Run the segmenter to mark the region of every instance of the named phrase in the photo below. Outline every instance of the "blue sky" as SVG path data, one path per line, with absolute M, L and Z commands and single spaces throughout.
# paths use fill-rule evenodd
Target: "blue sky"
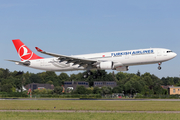
M 0 63 L 0 68 L 7 68 L 11 71 L 17 70 L 18 71 L 29 71 L 35 73 L 44 71 L 24 67 L 16 65 L 13 63 L 5 61 L 7 59 L 20 60 L 11 41 L 13 39 L 20 39 L 33 51 L 37 54 L 43 57 L 50 57 L 36 52 L 35 47 L 37 46 L 47 51 L 67 55 L 72 55 L 92 53 L 126 50 L 155 47 L 162 48 L 166 48 L 170 49 L 179 55 L 175 58 L 162 64 L 162 71 L 157 70 L 158 65 L 156 64 L 151 65 L 131 66 L 128 73 L 136 73 L 138 70 L 142 73 L 149 72 L 156 75 L 160 78 L 164 76 L 179 77 L 180 73 L 180 65 L 179 61 L 180 49 L 180 1 L 178 0 L 153 0 L 149 1 L 139 0 L 130 0 L 126 1 L 122 0 L 91 0 L 87 1 L 79 0 L 71 0 L 67 1 L 63 0 L 32 0 L 28 1 L 22 0 L 9 0 L 7 1 L 0 1 L 0 56 L 1 54 Z M 79 73 L 76 71 L 74 72 L 68 72 L 68 74 Z

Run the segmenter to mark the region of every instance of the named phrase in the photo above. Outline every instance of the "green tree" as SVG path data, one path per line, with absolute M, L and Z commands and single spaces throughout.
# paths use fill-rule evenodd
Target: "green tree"
M 31 83 L 30 79 L 29 79 L 32 73 L 29 73 L 27 70 L 26 74 L 25 72 L 23 76 L 25 77 L 25 83 L 23 84 L 24 86 Z
M 52 81 L 48 81 L 48 82 L 45 83 L 47 84 L 53 84 L 53 82 Z
M 92 94 L 93 92 L 94 87 L 93 89 L 93 87 L 90 87 L 86 88 L 86 94 Z
M 76 75 L 75 74 L 71 74 L 69 79 L 72 81 L 74 81 L 72 80 L 76 81 Z
M 73 93 L 80 94 L 86 94 L 87 90 L 84 86 L 77 86 L 75 92 Z
M 129 81 L 125 83 L 124 86 L 124 91 L 127 95 L 127 93 L 131 93 L 131 89 L 133 88 L 132 85 L 130 81 Z
M 9 69 L 5 69 L 3 72 L 3 76 L 5 79 L 9 77 L 10 76 L 10 72 Z
M 76 74 L 75 82 L 76 81 L 84 81 L 83 74 L 81 73 L 80 73 Z
M 95 88 L 94 86 L 93 93 L 94 94 L 101 94 L 101 89 L 100 88 L 96 86 Z
M 104 85 L 101 89 L 102 94 L 104 95 L 108 94 L 112 94 L 112 89 L 109 87 L 105 86 Z
M 175 85 L 179 84 L 180 80 L 180 78 L 178 77 L 174 77 L 173 80 Z
M 148 86 L 149 86 L 150 89 L 152 89 L 153 85 L 153 81 L 151 77 L 151 74 L 150 73 L 147 73 L 143 74 L 141 78 L 142 78 L 142 80 L 146 82 L 144 83 Z
M 13 88 L 14 88 L 12 84 L 3 84 L 5 85 L 1 85 L 1 91 L 4 92 L 13 92 Z
M 126 79 L 127 75 L 127 74 L 122 72 L 118 72 L 116 75 L 116 77 L 118 81 L 123 81 L 121 80 Z
M 69 81 L 70 80 L 68 75 L 66 73 L 62 73 L 58 76 L 59 80 L 64 81 Z
M 113 88 L 112 91 L 114 93 L 122 93 L 122 88 L 119 86 L 117 86 Z
M 3 75 L 4 75 L 3 71 L 5 70 L 1 68 L 0 69 L 0 79 L 4 77 Z
M 14 83 L 17 89 L 20 90 L 21 90 L 22 93 L 22 80 L 17 78 L 16 80 L 15 78 L 15 83 Z
M 132 94 L 136 93 L 140 93 L 143 89 L 143 85 L 145 85 L 141 82 L 141 78 L 135 74 L 131 74 L 126 78 L 128 78 L 126 83 L 124 85 L 124 90 L 126 94 L 128 93 Z
M 61 94 L 63 90 L 63 87 L 59 86 L 56 86 L 54 89 L 54 93 L 59 94 Z
M 33 94 L 52 94 L 53 92 L 53 90 L 47 89 L 37 89 L 33 91 Z
M 40 74 L 33 74 L 35 73 L 31 74 L 31 77 L 30 75 L 29 79 L 31 82 L 32 83 L 42 83 L 41 80 L 42 82 L 42 78 L 38 75 Z
M 46 82 L 51 81 L 52 81 L 54 86 L 60 86 L 58 81 L 58 77 L 54 71 L 46 71 L 46 75 L 45 80 Z

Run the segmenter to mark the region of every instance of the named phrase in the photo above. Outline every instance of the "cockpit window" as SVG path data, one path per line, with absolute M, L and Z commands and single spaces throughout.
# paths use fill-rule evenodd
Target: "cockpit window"
M 167 53 L 173 52 L 171 51 L 167 51 Z

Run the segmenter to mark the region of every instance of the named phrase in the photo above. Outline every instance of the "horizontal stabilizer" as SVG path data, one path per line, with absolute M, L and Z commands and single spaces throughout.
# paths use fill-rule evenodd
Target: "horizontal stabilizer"
M 22 61 L 10 60 L 5 60 L 7 61 L 14 62 L 19 65 L 24 65 L 29 66 L 30 65 L 30 61 Z

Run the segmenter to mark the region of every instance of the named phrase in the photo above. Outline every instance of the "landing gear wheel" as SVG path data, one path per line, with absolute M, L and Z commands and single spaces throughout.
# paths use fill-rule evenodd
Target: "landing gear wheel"
M 161 70 L 161 64 L 163 63 L 159 62 L 158 64 L 158 66 L 159 64 L 158 69 Z
M 86 74 L 84 74 L 83 77 L 86 78 L 89 76 Z
M 91 71 L 87 71 L 87 73 L 89 76 L 93 74 L 92 73 Z
M 158 66 L 158 69 L 161 70 L 161 68 L 162 67 Z

